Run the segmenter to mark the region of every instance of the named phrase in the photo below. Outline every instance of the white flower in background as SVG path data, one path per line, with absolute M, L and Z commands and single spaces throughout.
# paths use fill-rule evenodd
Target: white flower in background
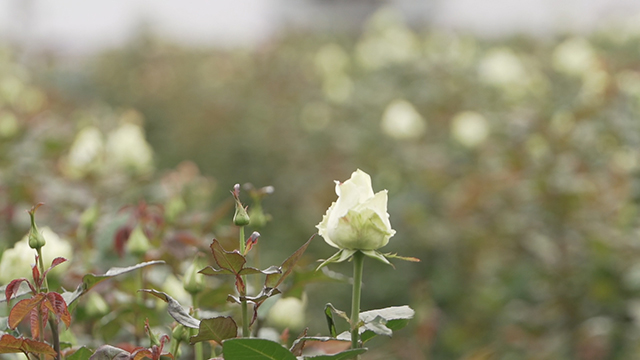
M 350 62 L 349 55 L 337 44 L 332 43 L 323 46 L 317 53 L 315 57 L 315 66 L 321 74 L 327 76 L 338 73 L 344 72 L 347 68 Z
M 346 102 L 351 96 L 353 92 L 353 82 L 347 74 L 341 72 L 339 73 L 333 74 L 324 78 L 323 83 L 322 89 L 324 94 L 327 99 L 335 103 L 341 104 Z
M 302 298 L 292 297 L 280 297 L 269 310 L 267 314 L 267 321 L 269 325 L 281 329 L 299 330 L 303 328 L 305 324 L 305 312 L 307 304 L 307 297 L 305 293 L 303 293 Z
M 606 71 L 596 68 L 584 74 L 583 79 L 583 84 L 579 96 L 584 103 L 590 103 L 602 101 L 605 92 L 610 82 L 609 74 Z
M 19 124 L 16 116 L 9 112 L 0 113 L 0 138 L 10 138 L 17 134 L 19 130 Z
M 84 128 L 77 134 L 64 164 L 64 169 L 67 174 L 74 178 L 82 177 L 91 171 L 98 168 L 101 163 L 104 149 L 103 136 L 99 129 L 93 126 L 89 126 Z
M 30 248 L 27 241 L 20 241 L 13 246 L 13 248 L 7 249 L 4 251 L 0 260 L 0 285 L 6 285 L 11 281 L 18 278 L 24 278 L 31 279 L 31 265 L 35 263 L 36 250 Z
M 106 147 L 107 161 L 119 168 L 131 171 L 136 174 L 144 174 L 150 172 L 153 168 L 153 151 L 151 147 L 145 140 L 144 131 L 140 125 L 129 123 L 124 123 L 115 130 L 108 134 Z
M 376 250 L 386 245 L 395 232 L 391 227 L 387 210 L 387 190 L 382 190 L 375 194 L 372 189 L 371 178 L 368 174 L 358 169 L 352 174 L 350 179 L 342 183 L 336 181 L 335 191 L 338 196 L 337 201 L 333 202 L 327 211 L 322 220 L 317 226 L 319 233 L 329 245 L 339 249 L 356 250 Z
M 480 80 L 491 85 L 503 86 L 516 85 L 526 83 L 527 74 L 522 63 L 516 54 L 510 48 L 497 48 L 489 51 L 480 62 L 478 69 Z
M 396 99 L 388 105 L 384 112 L 381 125 L 383 132 L 394 139 L 403 140 L 414 140 L 419 138 L 426 132 L 427 124 L 423 117 L 416 111 L 412 104 L 404 100 Z
M 489 134 L 489 126 L 487 120 L 481 114 L 470 111 L 467 111 L 456 114 L 451 123 L 451 131 L 453 138 L 465 146 L 470 147 L 474 147 L 484 142 L 487 138 Z
M 28 240 L 28 235 L 15 244 L 13 248 L 5 250 L 0 261 L 0 284 L 6 284 L 12 280 L 18 278 L 24 278 L 31 279 L 31 265 L 35 264 L 35 251 L 29 247 Z M 62 257 L 70 260 L 73 250 L 71 244 L 66 240 L 62 239 L 48 227 L 43 227 L 41 232 L 47 244 L 42 248 L 43 260 L 45 268 L 48 268 L 53 260 L 58 257 Z M 50 271 L 48 276 L 55 276 L 63 271 L 68 265 L 67 261 Z
M 375 13 L 367 23 L 367 30 L 365 36 L 356 46 L 356 54 L 359 63 L 365 68 L 374 70 L 392 64 L 399 64 L 416 59 L 420 57 L 420 43 L 417 36 L 405 25 L 397 11 L 389 8 L 383 8 Z
M 553 53 L 553 66 L 555 70 L 569 75 L 582 76 L 598 66 L 598 61 L 594 50 L 586 39 L 580 37 L 576 37 L 567 40 L 557 46 Z
M 454 32 L 439 30 L 432 30 L 426 36 L 424 42 L 424 58 L 430 63 L 438 64 L 440 66 L 445 66 L 448 68 L 456 68 L 465 69 L 475 64 L 475 58 L 478 51 L 478 46 L 474 37 L 470 36 L 462 36 Z

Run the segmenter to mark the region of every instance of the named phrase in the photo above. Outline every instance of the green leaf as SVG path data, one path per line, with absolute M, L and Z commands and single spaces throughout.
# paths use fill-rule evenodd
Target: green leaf
M 166 293 L 151 289 L 142 289 L 138 291 L 145 292 L 157 297 L 166 302 L 167 302 L 168 306 L 167 311 L 172 318 L 184 326 L 191 328 L 198 329 L 201 321 L 189 315 L 185 309 L 178 301 L 174 299 Z
M 240 270 L 239 275 L 247 275 L 260 273 L 266 275 L 270 276 L 271 275 L 281 274 L 282 272 L 279 266 L 274 265 L 264 270 L 260 270 L 256 268 L 250 267 L 245 267 Z
M 280 267 L 282 273 L 267 275 L 265 282 L 265 287 L 271 288 L 275 288 L 282 283 L 282 282 L 292 271 L 295 265 L 306 250 L 312 240 L 315 236 L 315 234 L 310 237 L 308 241 L 304 244 L 283 262 Z
M 221 344 L 223 340 L 230 339 L 237 337 L 237 325 L 231 317 L 227 316 L 227 317 L 222 316 L 210 319 L 204 319 L 200 321 L 198 334 L 190 338 L 190 344 L 194 344 L 198 342 L 212 340 L 220 344 Z
M 130 353 L 122 349 L 113 346 L 107 345 L 103 345 L 98 348 L 95 352 L 89 359 L 92 360 L 126 360 L 130 359 Z
M 215 261 L 219 268 L 230 271 L 234 274 L 238 274 L 243 267 L 246 262 L 245 257 L 241 255 L 238 251 L 229 252 L 225 250 L 218 241 L 217 239 L 214 239 L 210 247 Z
M 225 269 L 216 269 L 211 266 L 208 266 L 197 272 L 204 275 L 212 276 L 219 275 L 235 275 L 233 272 Z
M 87 274 L 83 276 L 82 283 L 72 292 L 64 292 L 62 295 L 65 301 L 69 307 L 81 296 L 87 292 L 93 287 L 99 283 L 110 278 L 130 272 L 144 267 L 159 264 L 164 264 L 165 262 L 161 260 L 155 260 L 153 261 L 146 262 L 127 267 L 116 267 L 110 268 L 104 275 Z
M 406 306 L 391 307 L 368 311 L 360 313 L 360 321 L 364 324 L 358 329 L 363 343 L 378 335 L 392 336 L 392 332 L 400 329 L 407 325 L 408 321 L 414 316 L 415 312 L 410 307 Z M 338 339 L 351 340 L 350 332 L 346 331 L 337 336 Z
M 278 343 L 266 339 L 248 338 L 239 338 L 237 339 L 230 339 L 223 342 L 223 354 L 225 360 L 297 360 L 295 356 L 288 350 Z
M 354 250 L 342 249 L 328 259 L 322 262 L 316 269 L 316 271 L 329 264 L 330 263 L 337 263 L 342 262 L 350 258 L 354 255 L 357 250 Z
M 342 360 L 353 359 L 357 356 L 367 351 L 367 348 L 359 348 L 357 349 L 351 349 L 338 353 L 331 355 L 323 355 L 306 357 L 303 359 L 318 360 Z
M 228 302 L 240 304 L 242 303 L 242 299 L 246 299 L 248 301 L 258 305 L 265 301 L 269 297 L 277 295 L 281 293 L 277 288 L 263 288 L 259 294 L 255 296 L 240 296 L 228 295 L 227 300 Z
M 83 346 L 77 350 L 72 354 L 66 357 L 67 360 L 88 360 L 92 355 L 94 353 L 90 350 Z
M 337 335 L 337 333 L 333 316 L 334 313 L 343 318 L 348 322 L 350 322 L 349 316 L 344 312 L 335 308 L 331 303 L 326 303 L 324 312 L 329 327 L 330 335 L 335 338 Z

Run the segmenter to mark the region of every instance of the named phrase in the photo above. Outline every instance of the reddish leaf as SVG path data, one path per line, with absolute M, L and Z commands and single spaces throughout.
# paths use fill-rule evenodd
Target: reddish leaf
M 47 273 L 55 267 L 67 261 L 67 259 L 62 257 L 58 257 L 53 260 L 51 265 L 44 273 L 42 277 L 43 281 L 45 277 L 46 277 Z
M 36 264 L 32 265 L 32 277 L 38 289 L 40 288 L 42 284 L 42 280 L 38 267 L 38 256 L 36 255 L 35 259 L 35 263 Z
M 255 244 L 256 245 L 260 236 L 260 234 L 256 231 L 254 231 L 251 235 L 246 241 L 244 255 L 246 256 L 252 248 Z
M 15 329 L 20 322 L 37 306 L 45 299 L 45 295 L 40 293 L 31 298 L 22 300 L 17 303 L 12 309 L 9 315 L 8 324 L 10 329 Z
M 147 357 L 151 359 L 154 359 L 151 350 L 142 348 L 144 349 L 139 349 L 135 351 L 131 354 L 131 359 L 134 360 L 139 360 Z
M 124 247 L 126 243 L 129 238 L 132 231 L 132 227 L 127 225 L 120 228 L 116 233 L 114 237 L 114 247 L 117 254 L 121 257 L 124 255 Z
M 46 300 L 43 304 L 57 316 L 57 317 L 64 322 L 67 328 L 70 326 L 71 316 L 68 310 L 66 303 L 61 295 L 55 292 L 50 292 L 46 294 Z
M 236 279 L 235 286 L 237 290 L 240 294 L 245 294 L 246 292 L 246 288 L 243 280 L 241 276 L 240 275 L 236 275 Z
M 29 316 L 32 338 L 39 338 L 40 334 L 38 311 L 39 310 L 41 314 L 43 327 L 48 323 L 49 310 L 40 304 L 40 305 L 32 310 L 31 311 Z
M 23 353 L 27 352 L 32 353 L 37 353 L 44 354 L 52 356 L 56 356 L 56 351 L 46 343 L 30 339 L 20 338 L 16 338 L 8 334 L 4 334 L 0 339 L 0 354 L 11 353 Z
M 31 290 L 35 295 L 36 291 L 29 281 L 28 280 L 24 278 L 20 278 L 12 281 L 7 285 L 5 290 L 6 300 L 8 304 L 10 300 L 13 295 L 17 293 L 22 282 L 26 282 L 29 286 Z
M 0 339 L 0 354 L 11 353 L 18 353 L 22 352 L 21 347 L 23 339 L 16 338 L 8 334 L 5 334 Z

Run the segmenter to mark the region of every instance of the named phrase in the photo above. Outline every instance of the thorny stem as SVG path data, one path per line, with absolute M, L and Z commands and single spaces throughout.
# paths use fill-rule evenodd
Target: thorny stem
M 39 341 L 44 342 L 44 330 L 45 326 L 41 308 L 39 305 L 36 309 L 38 312 L 38 323 L 39 337 Z M 41 247 L 36 248 L 38 259 L 38 264 L 41 276 L 44 275 L 45 270 L 44 269 L 44 264 L 43 260 Z M 43 283 L 46 293 L 48 290 L 48 283 L 45 275 Z M 59 358 L 59 349 L 56 349 L 57 353 L 56 358 Z M 38 356 L 42 359 L 46 358 L 44 354 Z M 58 333 L 54 333 L 54 343 L 55 341 L 55 336 Z M 38 291 L 42 291 L 42 289 L 38 289 Z M 53 332 L 53 326 L 52 329 Z
M 245 289 L 240 295 L 241 300 L 242 322 L 242 330 L 243 328 L 242 337 L 250 337 L 249 326 L 248 308 L 247 304 L 246 295 L 246 286 L 247 288 L 246 276 L 242 275 L 242 281 L 244 285 Z M 244 254 L 246 247 L 245 248 L 244 230 L 244 226 L 240 226 L 239 233 L 239 243 L 240 253 Z
M 351 323 L 351 332 L 352 348 L 355 349 L 360 347 L 359 340 L 359 325 L 358 327 L 360 310 L 361 290 L 364 259 L 364 255 L 361 251 L 356 251 L 353 256 L 354 269 L 353 282 L 352 302 Z

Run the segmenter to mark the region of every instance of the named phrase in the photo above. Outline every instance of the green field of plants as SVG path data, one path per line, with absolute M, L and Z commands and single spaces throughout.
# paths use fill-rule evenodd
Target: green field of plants
M 283 344 L 292 357 L 347 352 L 342 358 L 434 360 L 463 359 L 634 359 L 640 349 L 640 177 L 640 29 L 620 23 L 585 34 L 565 34 L 544 38 L 517 36 L 492 40 L 444 30 L 410 28 L 391 11 L 378 11 L 358 34 L 322 34 L 287 32 L 253 49 L 216 49 L 178 45 L 143 31 L 125 46 L 82 58 L 66 58 L 47 53 L 25 54 L 19 45 L 0 46 L 0 284 L 4 290 L 0 307 L 0 358 L 51 358 L 56 335 L 61 359 L 88 359 L 100 346 L 109 345 L 129 353 L 104 351 L 98 359 L 155 358 L 170 352 L 177 360 L 221 357 L 226 339 L 225 359 L 243 359 L 234 350 L 243 331 L 242 310 L 247 301 L 260 305 L 248 329 L 254 341 L 266 339 Z M 360 310 L 412 308 L 411 316 L 398 312 L 363 321 L 362 341 L 394 329 L 393 337 L 379 336 L 365 342 L 366 352 L 334 337 L 350 328 L 348 318 L 352 306 L 353 262 L 332 263 L 317 271 L 318 260 L 330 258 L 336 251 L 315 228 L 337 197 L 334 179 L 344 183 L 358 168 L 370 175 L 374 191 L 388 190 L 388 215 L 394 234 L 378 252 L 414 258 L 420 262 L 389 258 L 394 267 L 365 257 Z M 188 319 L 235 318 L 236 331 L 227 321 L 212 324 L 212 334 L 177 321 L 176 312 Z M 249 224 L 234 222 L 239 202 L 248 209 Z M 34 271 L 37 237 L 45 240 L 35 281 Z M 245 270 L 226 253 L 235 250 L 256 272 Z M 294 349 L 299 334 L 313 339 L 303 349 Z M 11 309 L 24 299 L 21 315 L 10 316 Z M 25 282 L 7 287 L 16 278 L 30 279 L 34 293 Z M 255 230 L 261 235 L 255 244 L 244 242 Z M 29 212 L 34 213 L 38 230 L 33 232 Z M 335 335 L 327 325 L 327 313 L 333 320 Z M 209 277 L 195 273 L 210 266 Z M 264 292 L 277 287 L 279 294 Z

